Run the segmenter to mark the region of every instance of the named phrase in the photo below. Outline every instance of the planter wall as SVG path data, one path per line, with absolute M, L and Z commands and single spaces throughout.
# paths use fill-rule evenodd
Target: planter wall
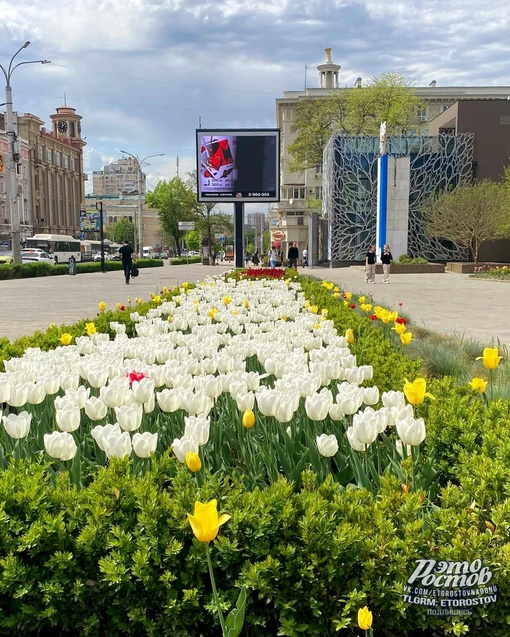
M 431 263 L 425 264 L 413 264 L 409 263 L 407 264 L 403 263 L 401 264 L 391 264 L 391 268 L 390 270 L 391 274 L 407 274 L 430 273 L 445 273 L 445 266 L 442 264 Z M 376 274 L 382 274 L 383 270 L 382 265 L 378 264 L 376 266 Z
M 448 262 L 446 267 L 448 271 L 459 273 L 468 274 L 473 274 L 476 268 L 481 268 L 485 269 L 501 267 L 508 264 L 497 262 L 479 262 L 476 264 L 473 262 Z

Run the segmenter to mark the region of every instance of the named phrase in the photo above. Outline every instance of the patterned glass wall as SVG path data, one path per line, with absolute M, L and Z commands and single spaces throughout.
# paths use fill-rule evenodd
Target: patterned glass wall
M 364 136 L 349 137 L 335 136 L 329 140 L 324 152 L 323 197 L 323 211 L 329 222 L 329 257 L 332 262 L 363 260 L 369 245 L 375 242 L 377 199 L 377 160 L 379 152 L 379 138 Z M 467 251 L 450 242 L 441 241 L 426 236 L 423 230 L 419 209 L 424 201 L 435 192 L 455 187 L 462 183 L 469 183 L 472 178 L 474 136 L 470 133 L 455 135 L 443 135 L 436 137 L 387 137 L 387 152 L 394 157 L 410 157 L 410 176 L 408 254 L 412 257 L 422 256 L 430 260 L 462 260 L 467 258 Z

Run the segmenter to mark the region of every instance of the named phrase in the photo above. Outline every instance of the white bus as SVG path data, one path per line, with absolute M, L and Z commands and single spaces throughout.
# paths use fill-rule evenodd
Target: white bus
M 55 261 L 55 263 L 67 263 L 72 256 L 78 263 L 81 259 L 80 240 L 68 235 L 48 234 L 37 234 L 32 237 L 26 239 L 26 248 L 40 248 L 47 252 Z
M 82 257 L 82 261 L 92 261 L 97 255 L 101 253 L 101 241 L 84 239 L 80 241 L 80 246 Z M 107 239 L 104 239 L 104 251 L 106 258 L 110 258 L 116 255 L 122 244 L 117 244 Z

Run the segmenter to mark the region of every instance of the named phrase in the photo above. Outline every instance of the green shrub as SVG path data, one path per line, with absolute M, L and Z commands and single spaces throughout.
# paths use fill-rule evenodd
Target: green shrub
M 197 263 L 201 263 L 202 261 L 202 257 L 198 256 L 193 256 L 191 257 L 187 257 L 173 258 L 169 260 L 170 265 L 183 265 Z
M 68 275 L 69 271 L 68 264 L 58 264 L 54 265 L 46 263 L 34 262 L 35 263 L 17 264 L 7 264 L 0 266 L 0 280 L 27 278 L 46 276 Z M 99 272 L 101 271 L 101 263 L 99 262 L 78 262 L 76 265 L 77 274 Z M 139 259 L 136 263 L 139 268 L 162 267 L 164 262 L 160 259 Z M 111 271 L 122 270 L 122 265 L 121 261 L 105 260 L 105 271 Z

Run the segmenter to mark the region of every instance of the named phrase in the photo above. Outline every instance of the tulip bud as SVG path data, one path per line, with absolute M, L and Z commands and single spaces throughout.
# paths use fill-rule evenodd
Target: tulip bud
M 243 427 L 247 428 L 245 429 L 250 429 L 254 426 L 255 422 L 255 417 L 254 412 L 250 409 L 244 412 L 242 420 Z
M 345 333 L 345 339 L 348 344 L 352 344 L 354 342 L 355 338 L 353 330 L 350 328 L 348 328 Z
M 194 473 L 200 471 L 202 464 L 201 460 L 198 454 L 191 451 L 186 453 L 185 460 L 187 466 L 190 471 Z
M 337 453 L 338 449 L 338 442 L 336 436 L 333 434 L 329 435 L 325 434 L 321 434 L 321 436 L 317 436 L 316 440 L 319 453 L 325 457 L 332 457 Z

